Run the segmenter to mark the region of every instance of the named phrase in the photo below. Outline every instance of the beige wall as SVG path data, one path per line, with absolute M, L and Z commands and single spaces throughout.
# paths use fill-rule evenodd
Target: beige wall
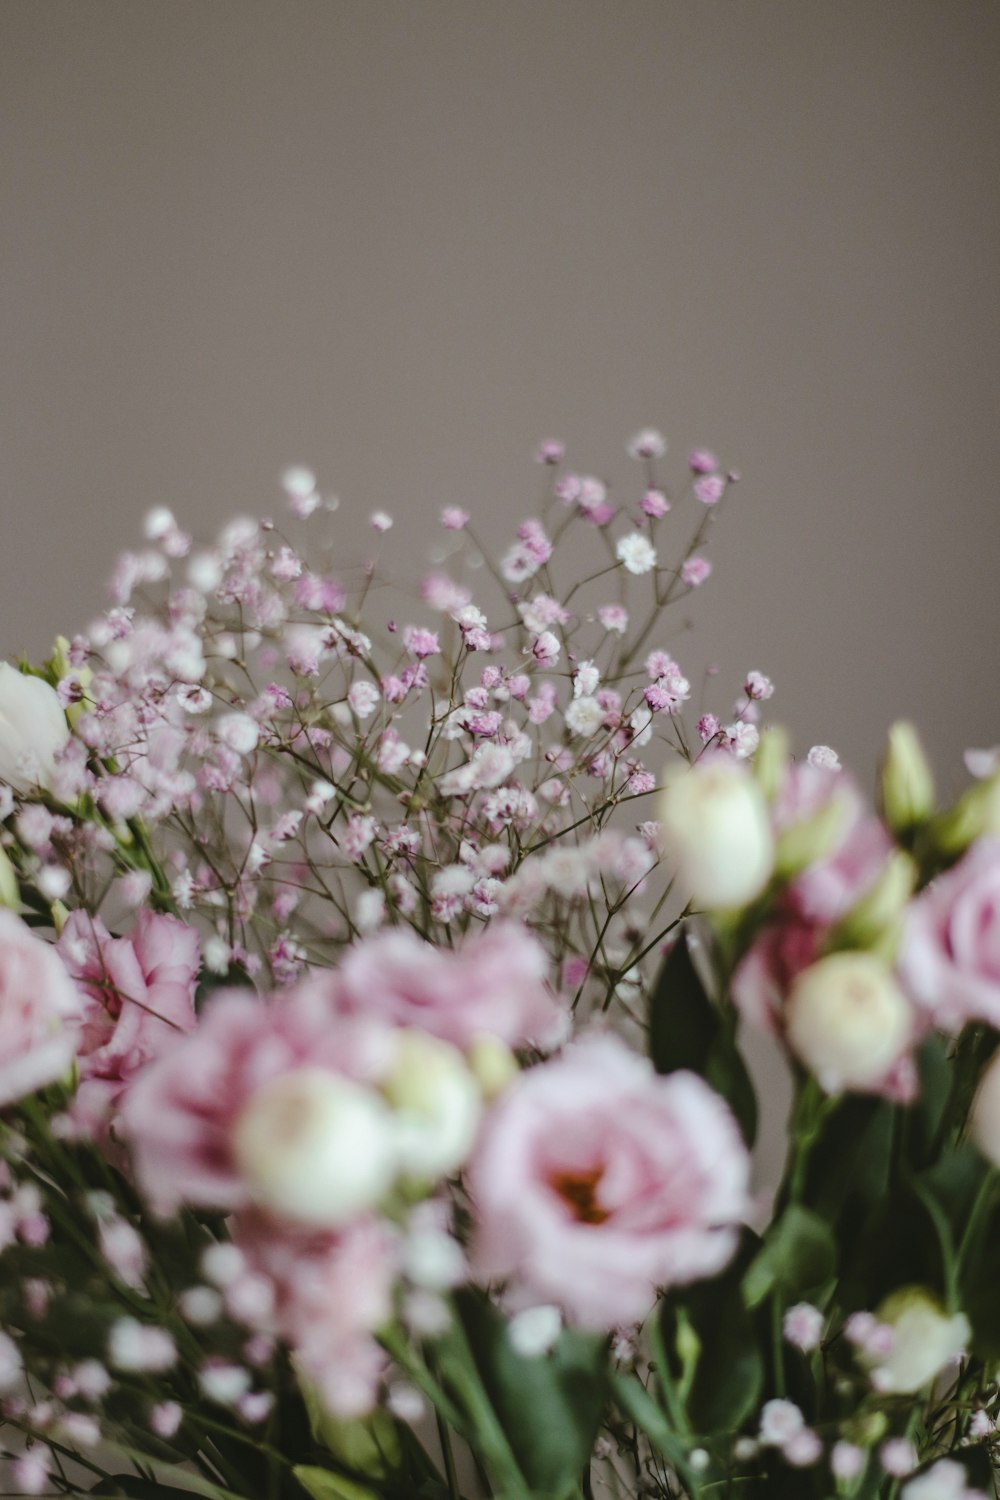
M 42 652 L 55 630 L 79 627 L 97 607 L 113 551 L 136 537 L 144 510 L 163 503 L 203 533 L 233 510 L 277 507 L 276 475 L 289 460 L 307 460 L 342 497 L 343 557 L 362 556 L 372 507 L 394 511 L 402 543 L 423 547 L 440 503 L 466 502 L 498 542 L 532 505 L 539 480 L 528 459 L 538 437 L 562 435 L 579 467 L 634 484 L 622 441 L 640 424 L 662 425 L 679 455 L 696 442 L 712 443 L 746 476 L 713 544 L 716 573 L 700 597 L 701 636 L 676 648 L 689 666 L 717 658 L 733 685 L 751 665 L 771 672 L 800 749 L 828 740 L 869 774 L 886 722 L 904 710 L 918 718 L 947 781 L 965 744 L 998 741 L 998 301 L 1000 5 L 981 0 L 255 0 L 0 0 L 0 240 L 2 259 L 0 650 Z

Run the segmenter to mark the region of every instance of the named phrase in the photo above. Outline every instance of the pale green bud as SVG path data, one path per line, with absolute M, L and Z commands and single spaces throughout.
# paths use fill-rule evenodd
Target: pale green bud
M 959 857 L 977 838 L 984 836 L 1000 837 L 1000 771 L 989 778 L 978 782 L 967 790 L 952 807 L 935 819 L 930 830 L 933 845 L 940 853 L 949 858 Z
M 901 719 L 893 725 L 889 732 L 880 775 L 880 806 L 886 824 L 895 834 L 906 834 L 933 815 L 935 798 L 933 776 L 914 725 Z
M 803 970 L 793 982 L 786 1006 L 787 1037 L 791 1049 L 816 1076 L 826 1092 L 833 1093 L 845 1089 L 864 1089 L 879 1082 L 905 1051 L 911 1036 L 910 1007 L 887 965 L 873 953 L 852 951 L 829 954 Z
M 781 726 L 768 726 L 761 733 L 757 749 L 753 758 L 753 774 L 767 801 L 772 802 L 783 784 L 790 758 L 788 734 Z
M 396 1037 L 394 1062 L 390 1071 L 381 1081 L 381 1091 L 394 1109 L 397 1157 L 403 1174 L 417 1180 L 435 1180 L 457 1169 L 469 1154 L 477 1132 L 482 1106 L 480 1087 L 461 1052 L 451 1044 L 421 1031 L 403 1030 Z
M 850 801 L 848 795 L 837 788 L 812 816 L 785 829 L 777 840 L 775 863 L 776 872 L 780 878 L 788 880 L 832 853 L 841 842 L 850 812 Z
M 682 893 L 702 909 L 719 910 L 744 906 L 764 891 L 773 869 L 773 839 L 766 801 L 756 780 L 742 763 L 725 756 L 716 756 L 668 776 L 660 794 L 658 810 L 665 855 L 677 878 Z
M 472 1042 L 467 1052 L 468 1065 L 479 1086 L 483 1099 L 490 1101 L 497 1097 L 519 1073 L 518 1063 L 512 1051 L 498 1036 L 483 1035 Z
M 917 874 L 916 863 L 904 850 L 895 849 L 889 856 L 879 876 L 854 907 L 834 929 L 830 936 L 829 945 L 831 949 L 864 949 L 877 951 L 891 962 L 900 933 L 901 917 L 915 886 Z
M 16 871 L 6 851 L 0 846 L 0 905 L 7 907 L 17 913 L 21 911 L 21 905 L 17 875 Z

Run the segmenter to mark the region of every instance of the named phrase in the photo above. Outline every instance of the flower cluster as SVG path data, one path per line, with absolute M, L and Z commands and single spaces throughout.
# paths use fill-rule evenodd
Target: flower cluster
M 640 481 L 622 501 L 595 475 L 567 471 L 561 443 L 538 448 L 545 493 L 494 564 L 460 505 L 442 511 L 442 565 L 417 580 L 393 575 L 389 514 L 371 516 L 374 557 L 353 565 L 337 552 L 335 502 L 304 467 L 285 472 L 285 521 L 237 519 L 200 547 L 164 508 L 146 518 L 146 545 L 118 560 L 109 608 L 40 667 L 0 665 L 0 1415 L 17 1493 L 107 1493 L 200 1492 L 215 1500 L 390 1500 L 487 1494 L 511 1500 L 733 1494 L 940 1500 L 991 1493 L 1000 1327 L 991 1250 L 1000 1217 L 1000 775 L 992 753 L 972 754 L 973 787 L 943 810 L 913 729 L 893 729 L 874 809 L 827 745 L 793 761 L 782 733 L 761 720 L 774 686 L 760 669 L 745 670 L 727 713 L 684 673 L 676 606 L 710 578 L 706 548 L 736 477 L 698 448 L 676 488 L 666 482 L 664 438 L 647 428 L 627 444 Z M 749 1028 L 766 1031 L 786 1061 L 794 1096 L 784 1176 L 770 1205 L 750 1186 L 757 1102 L 741 1041 Z M 566 572 L 567 538 L 594 563 Z

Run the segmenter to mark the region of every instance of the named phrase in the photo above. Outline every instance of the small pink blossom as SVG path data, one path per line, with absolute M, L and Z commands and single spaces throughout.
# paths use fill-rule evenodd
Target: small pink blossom
M 653 519 L 660 519 L 671 509 L 670 502 L 661 490 L 650 487 L 645 493 L 640 503 L 642 509 L 646 515 Z
M 824 1316 L 817 1308 L 807 1303 L 799 1303 L 787 1308 L 783 1318 L 782 1329 L 785 1340 L 804 1352 L 812 1351 L 819 1346 L 824 1326 Z
M 721 499 L 725 492 L 726 482 L 718 475 L 707 475 L 695 481 L 693 488 L 696 497 L 699 501 L 707 506 L 713 506 Z
M 681 569 L 681 579 L 689 587 L 698 587 L 710 576 L 712 569 L 711 562 L 706 558 L 697 555 L 688 558 L 683 563 Z
M 647 459 L 661 457 L 666 452 L 667 446 L 666 440 L 657 429 L 647 428 L 636 433 L 629 441 L 626 446 L 629 456 L 636 459 Z
M 466 526 L 469 520 L 469 513 L 461 507 L 455 506 L 447 506 L 442 509 L 441 516 L 441 525 L 448 530 L 461 530 Z
M 601 606 L 598 610 L 598 619 L 607 631 L 623 635 L 628 625 L 628 613 L 624 606 L 616 604 Z
M 541 442 L 535 455 L 536 462 L 548 465 L 555 465 L 561 462 L 565 453 L 565 446 L 561 441 L 553 439 L 546 439 Z
M 718 468 L 718 461 L 714 454 L 705 449 L 695 449 L 688 455 L 688 465 L 693 473 L 702 474 L 710 474 Z
M 393 519 L 389 514 L 382 510 L 377 510 L 370 515 L 370 524 L 372 528 L 378 532 L 383 533 L 390 529 L 393 525 Z
M 662 1077 L 609 1033 L 577 1043 L 556 1060 L 527 1071 L 507 1089 L 488 1117 L 468 1174 L 477 1223 L 473 1248 L 473 1269 L 482 1278 L 514 1276 L 525 1305 L 551 1301 L 582 1326 L 604 1329 L 639 1320 L 647 1314 L 658 1286 L 682 1283 L 719 1273 L 735 1250 L 737 1224 L 746 1206 L 749 1158 L 726 1106 L 698 1077 L 683 1072 Z

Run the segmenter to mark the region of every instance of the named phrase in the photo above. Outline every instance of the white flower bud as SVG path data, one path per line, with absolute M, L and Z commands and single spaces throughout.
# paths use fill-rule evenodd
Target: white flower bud
M 1000 1051 L 993 1056 L 983 1072 L 970 1116 L 970 1132 L 975 1143 L 986 1158 L 995 1166 L 1000 1166 Z
M 803 970 L 792 985 L 786 1008 L 787 1037 L 794 1053 L 814 1072 L 828 1093 L 844 1088 L 863 1088 L 879 1082 L 904 1052 L 912 1035 L 909 1004 L 886 965 L 872 953 L 848 951 L 831 954 Z
M 382 1083 L 382 1090 L 396 1111 L 395 1127 L 398 1154 L 402 1171 L 415 1179 L 435 1179 L 456 1170 L 465 1160 L 474 1142 L 481 1111 L 481 1095 L 477 1081 L 457 1048 L 424 1032 L 405 1030 L 398 1034 L 392 1070 Z
M 883 1393 L 913 1394 L 925 1388 L 947 1364 L 963 1352 L 971 1335 L 970 1323 L 962 1312 L 950 1317 L 929 1292 L 913 1285 L 894 1292 L 878 1307 L 877 1317 L 892 1330 L 892 1345 L 889 1354 L 870 1366 L 871 1380 L 876 1389 Z
M 315 1226 L 335 1226 L 376 1204 L 391 1184 L 397 1164 L 393 1123 L 387 1107 L 374 1091 L 330 1071 L 304 1067 L 279 1076 L 256 1091 L 237 1120 L 233 1135 L 233 1155 L 255 1198 L 273 1213 Z
M 55 690 L 41 678 L 21 673 L 7 663 L 0 663 L 0 780 L 8 783 L 16 791 L 23 793 L 38 785 L 47 786 L 54 768 L 56 756 L 71 736 L 66 716 Z
M 763 792 L 746 767 L 727 757 L 719 756 L 699 762 L 695 767 L 670 777 L 662 789 L 658 811 L 665 853 L 672 862 L 684 892 L 700 906 L 715 909 L 742 906 L 761 893 L 771 873 L 774 853 L 773 839 Z

